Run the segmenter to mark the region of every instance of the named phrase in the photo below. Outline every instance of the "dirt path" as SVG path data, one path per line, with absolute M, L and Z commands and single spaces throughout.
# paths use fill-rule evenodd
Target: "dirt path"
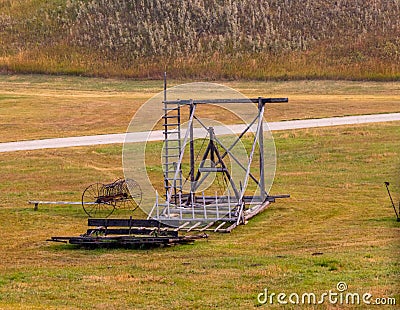
M 60 148 L 82 146 L 88 146 L 95 145 L 124 143 L 126 136 L 125 132 L 120 134 L 113 134 L 59 138 L 0 143 L 0 152 L 9 152 L 27 150 L 32 150 L 52 148 Z M 388 114 L 381 114 L 341 117 L 313 119 L 273 122 L 267 123 L 271 131 L 286 130 L 306 128 L 322 127 L 359 124 L 394 121 L 400 121 L 400 113 L 392 113 Z M 139 142 L 163 140 L 163 136 L 162 131 L 153 131 L 150 136 L 148 132 L 142 132 L 130 133 L 126 138 L 131 142 Z M 230 125 L 225 127 L 219 126 L 214 129 L 217 134 L 235 133 L 239 133 L 243 131 L 244 125 Z M 198 138 L 202 136 L 200 129 L 197 133 Z

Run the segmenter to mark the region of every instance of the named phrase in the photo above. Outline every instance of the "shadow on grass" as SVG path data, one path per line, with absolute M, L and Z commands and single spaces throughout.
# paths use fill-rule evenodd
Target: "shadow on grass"
M 107 253 L 111 250 L 112 251 L 129 250 L 135 250 L 139 251 L 148 250 L 156 251 L 159 249 L 166 249 L 178 247 L 190 246 L 194 244 L 194 242 L 185 243 L 181 244 L 152 244 L 148 243 L 130 244 L 124 244 L 109 242 L 110 243 L 90 244 L 78 245 L 74 244 L 64 243 L 54 244 L 49 247 L 49 250 L 53 252 L 62 251 L 77 251 L 81 250 L 99 254 Z
M 377 218 L 368 219 L 365 221 L 370 222 L 387 223 L 392 223 L 396 225 L 396 227 L 399 227 L 400 223 L 396 218 L 394 214 L 393 216 L 389 217 Z

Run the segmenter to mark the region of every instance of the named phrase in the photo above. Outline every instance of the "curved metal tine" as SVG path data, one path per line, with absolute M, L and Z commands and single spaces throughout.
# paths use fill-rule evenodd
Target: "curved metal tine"
M 101 215 L 105 213 L 106 213 L 105 217 L 107 217 L 111 215 L 114 212 L 115 208 L 115 203 L 109 202 L 99 202 L 96 206 L 95 210 L 94 215 L 97 214 Z M 98 190 L 102 194 L 99 196 L 108 196 L 109 194 L 109 189 L 107 188 L 103 185 L 99 188 L 99 184 L 97 184 Z

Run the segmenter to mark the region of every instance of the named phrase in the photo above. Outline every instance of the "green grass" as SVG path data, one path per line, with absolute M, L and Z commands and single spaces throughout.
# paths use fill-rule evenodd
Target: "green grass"
M 86 216 L 80 206 L 40 206 L 36 212 L 27 200 L 80 200 L 83 189 L 93 182 L 110 182 L 122 176 L 121 145 L 111 145 L 5 153 L 0 153 L 0 212 L 2 241 L 0 245 L 0 309 L 54 309 L 201 308 L 249 308 L 257 306 L 257 295 L 267 288 L 271 292 L 299 293 L 310 292 L 320 293 L 335 288 L 338 281 L 346 281 L 350 292 L 370 292 L 375 297 L 394 297 L 400 302 L 398 290 L 399 266 L 399 225 L 396 221 L 383 182 L 389 180 L 396 204 L 400 202 L 400 122 L 288 131 L 274 133 L 278 157 L 277 174 L 270 194 L 290 193 L 292 198 L 278 201 L 267 210 L 230 234 L 211 234 L 209 239 L 198 241 L 192 245 L 146 250 L 85 250 L 66 245 L 45 242 L 51 236 L 78 235 L 86 231 Z M 2 141 L 117 132 L 124 131 L 136 108 L 161 89 L 161 81 L 141 81 L 33 75 L 0 76 L 0 94 Z M 269 106 L 266 114 L 267 120 L 276 120 L 391 112 L 399 112 L 399 83 L 329 81 L 273 82 L 232 82 L 223 82 L 249 96 L 289 96 L 290 103 Z M 149 164 L 152 174 L 159 174 L 160 170 L 156 155 Z M 109 119 L 97 119 L 96 115 L 108 110 Z M 155 142 L 148 151 L 155 152 L 161 148 Z M 180 83 L 174 79 L 171 85 Z M 62 130 L 54 130 L 60 125 Z
M 277 173 L 271 194 L 290 193 L 292 198 L 278 201 L 267 210 L 250 221 L 247 225 L 238 227 L 230 234 L 211 234 L 209 239 L 191 245 L 145 250 L 83 250 L 67 245 L 46 243 L 46 238 L 56 235 L 78 235 L 85 231 L 86 217 L 79 207 L 62 207 L 40 206 L 37 212 L 25 203 L 29 199 L 77 199 L 86 184 L 100 180 L 110 180 L 121 175 L 121 147 L 117 145 L 9 153 L 0 154 L 2 181 L 0 185 L 0 214 L 3 241 L 0 245 L 0 309 L 59 309 L 194 308 L 207 309 L 213 307 L 225 309 L 236 307 L 247 308 L 257 306 L 257 295 L 267 288 L 271 292 L 299 293 L 310 292 L 320 293 L 334 289 L 339 281 L 347 282 L 350 292 L 370 292 L 375 297 L 394 297 L 400 301 L 398 289 L 399 267 L 399 240 L 400 226 L 395 220 L 383 182 L 390 181 L 396 203 L 400 200 L 400 125 L 398 121 L 389 123 L 289 131 L 274 133 L 278 157 Z

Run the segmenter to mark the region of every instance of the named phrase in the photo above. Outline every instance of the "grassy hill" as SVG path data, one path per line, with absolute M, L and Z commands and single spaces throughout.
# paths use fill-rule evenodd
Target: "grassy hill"
M 398 80 L 400 76 L 400 6 L 398 0 L 347 0 L 327 1 L 235 0 L 151 1 L 89 0 L 83 1 L 45 0 L 0 0 L 0 71 L 77 74 L 100 76 L 119 76 L 145 78 L 157 78 L 165 69 L 174 78 L 231 79 L 238 78 L 261 79 L 278 78 L 282 79 L 315 78 Z

